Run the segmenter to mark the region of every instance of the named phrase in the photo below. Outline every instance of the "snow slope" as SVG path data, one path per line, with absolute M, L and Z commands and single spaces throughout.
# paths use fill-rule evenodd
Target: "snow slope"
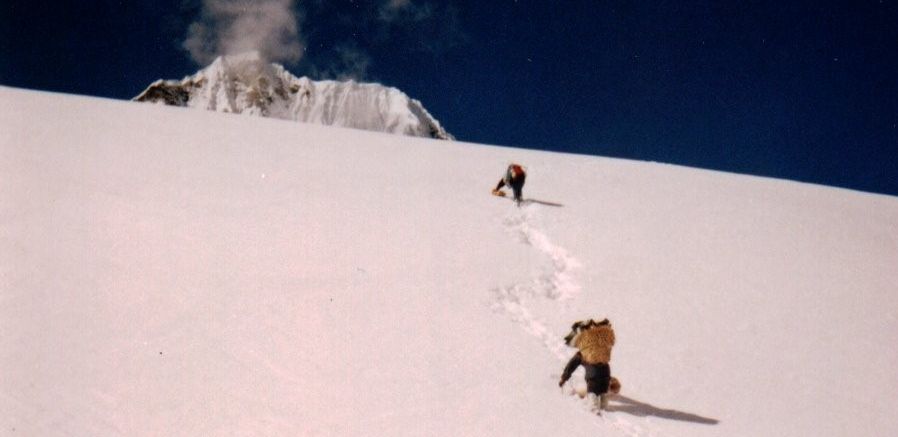
M 279 64 L 265 62 L 257 51 L 238 55 L 219 56 L 211 65 L 180 81 L 157 80 L 133 100 L 223 112 L 274 118 L 406 135 L 449 140 L 453 138 L 419 101 L 410 98 L 398 89 L 374 83 L 360 83 L 353 81 L 313 81 L 306 77 L 296 77 Z
M 549 435 L 690 436 L 888 436 L 898 430 L 898 373 L 893 370 L 898 358 L 898 199 L 831 188 L 656 164 L 422 139 L 173 108 L 0 88 L 0 412 L 0 435 L 236 435 L 545 436 Z M 560 371 L 574 351 L 560 344 L 572 321 L 589 317 L 610 317 L 618 333 L 611 368 L 624 390 L 602 417 L 590 413 L 583 401 L 557 388 Z M 488 194 L 510 160 L 529 167 L 524 207 Z M 581 371 L 571 381 L 583 386 Z

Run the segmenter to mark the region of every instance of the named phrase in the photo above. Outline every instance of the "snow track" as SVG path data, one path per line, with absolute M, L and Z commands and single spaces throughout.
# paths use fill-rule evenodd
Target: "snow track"
M 574 277 L 572 271 L 581 266 L 580 262 L 568 254 L 566 250 L 554 244 L 549 237 L 533 224 L 538 206 L 529 205 L 507 216 L 503 222 L 507 232 L 515 236 L 519 242 L 536 249 L 550 261 L 550 268 L 548 272 L 524 282 L 497 288 L 492 290 L 495 300 L 494 308 L 504 312 L 528 333 L 538 339 L 548 351 L 561 361 L 567 360 L 568 352 L 559 335 L 550 331 L 542 320 L 532 314 L 530 306 L 534 300 L 558 303 L 569 300 L 579 294 L 581 288 Z
M 517 241 L 536 250 L 548 260 L 549 270 L 527 281 L 493 289 L 494 308 L 506 314 L 526 332 L 534 337 L 556 358 L 561 362 L 566 362 L 570 357 L 571 351 L 561 339 L 563 334 L 552 332 L 547 327 L 545 322 L 533 314 L 533 305 L 538 305 L 543 308 L 552 303 L 559 304 L 569 301 L 577 297 L 582 289 L 573 272 L 583 265 L 563 248 L 555 244 L 540 228 L 537 215 L 538 206 L 531 204 L 506 216 L 503 221 L 506 232 L 514 236 Z M 657 436 L 657 433 L 646 429 L 622 417 L 607 414 L 594 416 L 597 425 L 613 427 L 623 435 L 632 437 L 649 436 Z M 584 399 L 577 399 L 577 403 L 586 411 L 595 414 L 592 401 Z
M 533 204 L 522 209 L 521 213 L 509 216 L 504 221 L 507 230 L 516 235 L 521 242 L 538 250 L 552 261 L 552 272 L 540 276 L 530 287 L 534 292 L 550 300 L 561 301 L 572 299 L 580 293 L 581 287 L 575 279 L 572 272 L 582 265 L 576 258 L 569 255 L 566 250 L 554 244 L 547 235 L 534 226 L 534 211 L 539 208 Z

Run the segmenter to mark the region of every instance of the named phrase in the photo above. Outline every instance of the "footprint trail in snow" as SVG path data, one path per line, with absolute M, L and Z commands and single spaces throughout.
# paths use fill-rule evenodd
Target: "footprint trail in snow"
M 531 278 L 527 281 L 497 288 L 492 290 L 495 297 L 494 307 L 504 312 L 527 332 L 535 337 L 555 356 L 562 361 L 567 359 L 568 351 L 558 335 L 550 331 L 543 322 L 533 315 L 530 309 L 530 303 L 535 300 L 560 303 L 574 298 L 580 293 L 581 289 L 572 272 L 581 266 L 580 262 L 561 247 L 555 245 L 547 235 L 533 225 L 535 206 L 528 206 L 519 210 L 505 218 L 503 223 L 507 231 L 523 244 L 534 248 L 547 258 L 550 265 L 549 271 Z
M 494 309 L 503 312 L 526 332 L 538 339 L 545 348 L 561 362 L 566 362 L 572 353 L 561 339 L 561 335 L 550 331 L 544 322 L 534 315 L 530 308 L 535 302 L 543 308 L 548 303 L 562 304 L 577 297 L 582 289 L 575 277 L 574 271 L 581 267 L 581 263 L 563 248 L 555 244 L 536 224 L 538 207 L 530 205 L 512 213 L 503 220 L 504 229 L 521 243 L 535 249 L 545 257 L 549 266 L 548 272 L 537 275 L 525 281 L 493 289 L 494 300 Z M 633 437 L 658 435 L 653 430 L 644 428 L 621 417 L 601 415 L 595 418 L 597 422 L 612 426 L 624 435 Z M 584 409 L 590 410 L 591 406 L 584 403 Z

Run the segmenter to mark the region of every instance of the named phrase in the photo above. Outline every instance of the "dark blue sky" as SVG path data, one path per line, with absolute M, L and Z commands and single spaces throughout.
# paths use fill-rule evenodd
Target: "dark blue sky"
M 502 145 L 656 161 L 825 184 L 898 196 L 898 0 L 831 1 L 546 1 L 379 0 L 370 2 L 313 0 L 293 2 L 298 38 L 306 49 L 301 61 L 284 62 L 292 72 L 317 78 L 353 77 L 397 87 L 420 101 L 460 140 Z M 201 68 L 183 47 L 192 22 L 209 23 L 208 4 L 224 0 L 178 0 L 137 1 L 5 0 L 0 5 L 0 85 L 124 99 L 131 98 L 156 78 L 179 79 Z

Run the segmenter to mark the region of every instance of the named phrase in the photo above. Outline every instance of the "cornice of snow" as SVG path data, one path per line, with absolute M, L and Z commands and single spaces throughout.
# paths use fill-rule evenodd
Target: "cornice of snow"
M 350 80 L 345 82 L 329 80 L 314 81 L 306 77 L 296 77 L 279 64 L 265 62 L 256 51 L 243 54 L 218 57 L 212 64 L 181 80 L 156 80 L 132 100 L 217 111 L 283 119 L 422 137 L 450 140 L 454 139 L 423 106 L 420 101 L 411 98 L 398 89 L 375 83 L 362 83 Z

